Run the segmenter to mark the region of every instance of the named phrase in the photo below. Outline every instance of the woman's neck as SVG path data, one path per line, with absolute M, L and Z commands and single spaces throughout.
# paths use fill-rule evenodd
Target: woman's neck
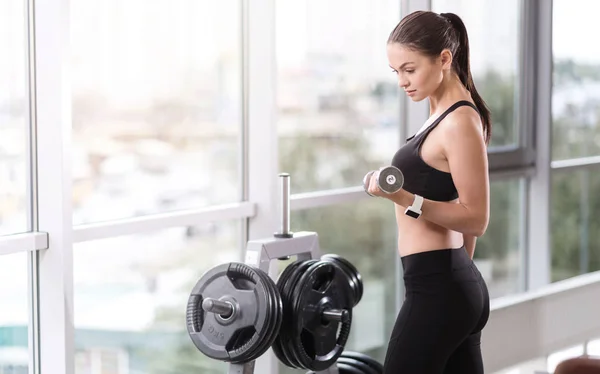
M 430 110 L 430 115 L 439 114 L 438 112 L 442 112 L 458 101 L 463 100 L 471 100 L 471 96 L 470 93 L 462 83 L 457 75 L 450 71 L 447 75 L 446 73 L 438 89 L 433 94 L 429 96 Z

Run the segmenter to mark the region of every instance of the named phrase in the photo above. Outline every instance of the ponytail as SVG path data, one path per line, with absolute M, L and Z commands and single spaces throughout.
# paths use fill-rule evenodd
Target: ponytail
M 453 57 L 453 66 L 463 84 L 470 93 L 482 119 L 485 140 L 488 145 L 491 137 L 491 114 L 489 109 L 485 102 L 476 89 L 470 70 L 470 57 L 468 33 L 464 24 L 460 17 L 453 13 L 441 13 L 440 15 L 449 21 L 457 37 L 458 45 Z

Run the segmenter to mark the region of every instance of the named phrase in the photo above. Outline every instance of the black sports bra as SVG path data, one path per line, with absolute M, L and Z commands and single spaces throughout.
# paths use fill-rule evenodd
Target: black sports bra
M 438 201 L 450 201 L 458 198 L 458 193 L 453 181 L 451 174 L 434 168 L 428 165 L 420 156 L 420 150 L 424 141 L 429 134 L 446 116 L 457 108 L 466 105 L 471 107 L 477 111 L 477 107 L 468 101 L 459 101 L 454 104 L 438 117 L 434 122 L 421 132 L 408 138 L 407 143 L 398 150 L 393 157 L 392 165 L 400 169 L 404 176 L 404 184 L 403 188 L 409 192 L 419 195 L 427 199 Z

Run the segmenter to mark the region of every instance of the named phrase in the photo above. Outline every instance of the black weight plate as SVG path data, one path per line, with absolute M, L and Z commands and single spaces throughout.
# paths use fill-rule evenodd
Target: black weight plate
M 267 286 L 269 296 L 271 303 L 269 318 L 271 325 L 264 339 L 263 343 L 259 346 L 257 346 L 256 352 L 252 352 L 251 360 L 255 360 L 264 354 L 272 344 L 279 331 L 281 324 L 283 313 L 282 311 L 283 307 L 281 298 L 275 284 L 268 274 L 258 268 L 257 271 Z
M 303 368 L 297 358 L 295 340 L 296 337 L 294 327 L 295 326 L 297 317 L 294 310 L 294 305 L 295 297 L 294 292 L 296 289 L 299 281 L 305 272 L 310 266 L 319 261 L 314 259 L 303 261 L 293 272 L 286 285 L 284 292 L 287 298 L 287 306 L 288 320 L 289 324 L 285 327 L 283 335 L 283 351 L 292 368 Z
M 276 298 L 276 313 L 277 317 L 275 321 L 276 321 L 276 327 L 273 332 L 273 334 L 270 339 L 268 345 L 270 348 L 278 335 L 280 330 L 283 318 L 283 302 L 275 281 L 273 280 L 265 273 L 265 276 L 269 279 L 269 283 L 273 293 Z M 264 351 L 268 350 L 268 348 Z
M 285 365 L 291 368 L 297 368 L 297 364 L 293 359 L 288 343 L 291 338 L 291 327 L 293 324 L 293 318 L 291 297 L 294 283 L 303 272 L 302 268 L 309 266 L 306 260 L 297 260 L 286 267 L 279 278 L 277 285 L 283 301 L 283 311 L 284 315 L 280 333 L 276 339 L 274 352 L 281 362 Z
M 394 193 L 401 189 L 404 181 L 404 177 L 401 171 L 397 168 L 393 166 L 389 166 L 380 170 L 377 180 L 380 189 L 387 193 Z
M 270 326 L 268 315 L 269 302 L 267 292 L 267 287 L 254 268 L 244 264 L 235 262 L 219 265 L 209 270 L 198 280 L 191 293 L 188 301 L 187 316 L 187 322 L 188 334 L 195 345 L 203 354 L 210 358 L 227 362 L 235 362 L 248 356 L 248 352 L 252 352 L 263 340 Z M 238 311 L 226 321 L 214 314 L 204 311 L 201 306 L 202 302 L 205 298 L 220 299 L 224 297 L 234 300 L 238 307 Z
M 280 333 L 276 339 L 274 346 L 274 352 L 281 362 L 288 367 L 295 368 L 295 366 L 290 361 L 288 357 L 288 350 L 286 346 L 289 339 L 289 327 L 292 323 L 292 315 L 290 311 L 290 295 L 289 291 L 291 280 L 296 271 L 305 261 L 299 260 L 292 263 L 285 268 L 278 280 L 277 285 L 283 301 L 283 319 Z
M 352 317 L 352 305 L 353 299 L 347 278 L 339 266 L 329 261 L 318 261 L 311 265 L 300 278 L 293 292 L 294 325 L 292 329 L 294 353 L 302 368 L 317 371 L 324 370 L 333 365 L 342 353 L 350 333 Z M 344 322 L 324 321 L 321 313 L 326 309 L 336 309 L 348 311 L 348 320 Z
M 347 273 L 349 278 L 351 281 L 351 287 L 356 290 L 356 295 L 359 296 L 361 291 L 360 288 L 361 285 L 359 281 L 361 279 L 360 274 L 356 268 L 347 260 L 343 257 L 337 254 L 329 253 L 322 256 L 322 260 L 327 260 L 335 262 L 337 265 L 341 266 L 343 270 Z
M 379 374 L 377 371 L 365 363 L 362 362 L 354 359 L 348 358 L 346 358 L 342 356 L 338 359 L 337 363 L 339 364 L 340 363 L 347 364 L 356 368 L 360 370 L 361 373 L 366 374 Z
M 372 368 L 375 369 L 377 374 L 383 374 L 384 369 L 382 364 L 373 358 L 365 354 L 359 352 L 349 351 L 344 351 L 340 357 L 354 359 L 362 362 L 368 365 Z
M 338 363 L 337 366 L 339 373 L 340 374 L 363 374 L 360 370 L 350 365 L 343 363 Z
M 257 274 L 260 278 L 265 287 L 265 296 L 267 301 L 265 310 L 267 315 L 266 318 L 268 322 L 265 329 L 265 334 L 261 338 L 252 348 L 246 352 L 241 356 L 231 363 L 240 363 L 249 362 L 256 359 L 259 355 L 260 351 L 263 349 L 265 342 L 269 337 L 272 332 L 273 318 L 274 301 L 267 282 L 262 274 L 263 272 L 256 268 L 254 268 Z
M 286 282 L 288 281 L 293 272 L 303 261 L 294 261 L 284 268 L 277 280 L 277 288 L 283 302 L 282 317 L 282 322 L 280 332 L 273 343 L 272 348 L 275 355 L 283 364 L 289 367 L 293 367 L 283 352 L 284 348 L 283 349 L 282 337 L 285 332 L 283 331 L 285 327 L 289 325 L 288 319 L 290 314 L 287 312 L 288 304 L 284 290 Z
M 357 305 L 360 300 L 361 296 L 361 285 L 355 273 L 353 273 L 351 269 L 342 261 L 340 256 L 334 255 L 325 255 L 322 260 L 331 261 L 337 265 L 343 270 L 347 277 L 349 282 L 349 286 L 351 287 L 353 294 L 353 306 Z
M 338 256 L 338 260 L 346 266 L 351 272 L 355 277 L 357 283 L 359 287 L 358 288 L 358 297 L 355 302 L 355 306 L 359 303 L 362 298 L 364 290 L 363 279 L 362 281 L 362 276 L 358 270 L 350 261 L 345 258 L 341 256 Z
M 362 298 L 363 292 L 363 284 L 361 275 L 353 264 L 349 261 L 343 257 L 339 255 L 331 253 L 332 254 L 326 254 L 322 256 L 322 260 L 330 260 L 334 262 L 341 267 L 343 271 L 347 274 L 350 284 L 354 294 L 354 299 L 353 306 L 355 306 L 359 303 Z
M 269 283 L 272 289 L 273 294 L 276 296 L 277 303 L 276 312 L 277 316 L 276 321 L 276 327 L 273 332 L 273 334 L 268 342 L 268 346 L 265 351 L 270 347 L 272 347 L 276 338 L 279 334 L 283 319 L 283 302 L 280 294 L 276 284 L 267 274 L 265 274 L 269 279 Z
M 241 364 L 255 360 L 263 354 L 269 348 L 270 340 L 274 333 L 273 329 L 279 328 L 277 318 L 277 303 L 278 295 L 273 292 L 273 282 L 265 272 L 255 267 L 252 267 L 262 281 L 266 292 L 265 294 L 268 301 L 266 310 L 267 314 L 267 324 L 265 333 L 261 335 L 261 339 L 247 352 L 242 356 L 234 361 L 229 361 L 233 363 Z

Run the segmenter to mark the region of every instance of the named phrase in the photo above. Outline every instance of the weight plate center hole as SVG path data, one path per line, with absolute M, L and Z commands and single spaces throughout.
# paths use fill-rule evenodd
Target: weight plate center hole
M 232 306 L 232 308 L 231 312 L 226 312 L 222 314 L 218 314 L 219 317 L 224 321 L 228 321 L 232 318 L 234 317 L 236 310 L 234 305 L 227 301 L 225 302 Z

